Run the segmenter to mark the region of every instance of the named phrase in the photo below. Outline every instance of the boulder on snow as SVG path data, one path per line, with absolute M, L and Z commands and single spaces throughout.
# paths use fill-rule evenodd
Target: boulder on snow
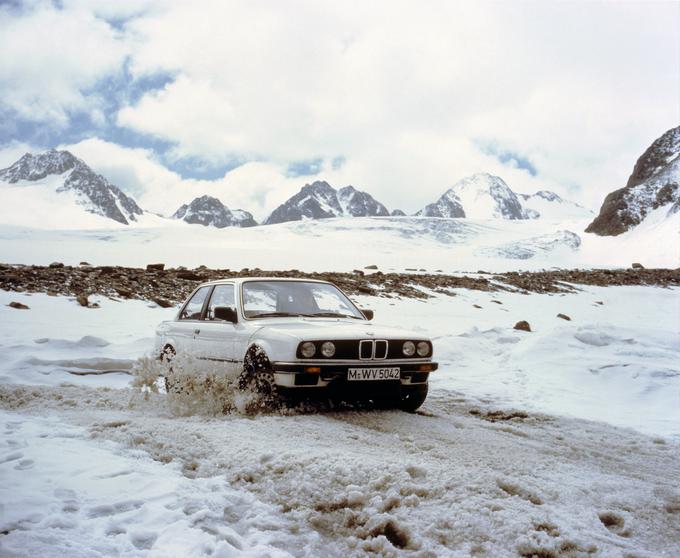
M 645 269 L 643 265 L 641 263 L 635 262 L 636 263 L 632 263 L 631 267 L 633 268 L 631 269 Z
M 567 315 L 562 313 L 558 313 L 557 316 L 557 317 L 567 321 L 571 321 L 571 318 Z
M 28 309 L 30 308 L 26 305 L 19 302 L 13 301 L 9 303 L 8 306 L 15 309 Z
M 84 293 L 79 293 L 76 297 L 77 302 L 83 307 L 88 307 L 89 305 L 88 295 Z
M 173 306 L 172 302 L 162 298 L 152 298 L 153 302 L 157 304 L 159 307 L 164 308 L 168 308 Z
M 514 329 L 517 330 L 525 331 L 530 332 L 532 331 L 530 325 L 527 321 L 522 320 L 518 322 L 514 325 Z
M 364 269 L 373 270 L 377 270 L 378 268 L 378 266 L 374 264 L 370 264 L 372 265 L 365 266 Z

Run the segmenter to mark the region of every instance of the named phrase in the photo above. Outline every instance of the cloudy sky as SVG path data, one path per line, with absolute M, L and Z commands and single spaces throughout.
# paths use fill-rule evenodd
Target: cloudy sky
M 54 0 L 1 3 L 0 14 L 0 166 L 7 166 L 25 152 L 55 147 L 68 148 L 151 210 L 169 212 L 198 195 L 212 193 L 232 208 L 244 207 L 260 218 L 307 182 L 323 178 L 338 187 L 349 184 L 367 190 L 389 207 L 414 212 L 467 174 L 483 171 L 501 175 L 516 192 L 548 188 L 591 207 L 597 207 L 606 193 L 624 185 L 635 161 L 652 140 L 680 122 L 680 2 L 504 1 L 293 1 L 264 0 L 226 1 Z

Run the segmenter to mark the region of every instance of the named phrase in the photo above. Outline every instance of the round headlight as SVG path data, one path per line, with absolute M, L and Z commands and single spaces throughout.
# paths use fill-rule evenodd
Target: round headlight
M 409 357 L 414 355 L 416 350 L 416 348 L 415 344 L 411 341 L 406 341 L 403 345 L 402 350 L 404 355 Z
M 419 356 L 423 357 L 428 356 L 429 352 L 430 352 L 430 348 L 428 343 L 424 341 L 420 341 L 417 345 L 417 352 Z
M 327 341 L 322 344 L 321 349 L 321 353 L 322 353 L 324 357 L 328 357 L 329 358 L 334 356 L 336 348 L 335 347 L 334 343 L 330 342 L 331 341 Z
M 316 347 L 314 343 L 308 342 L 306 342 L 302 344 L 301 348 L 301 352 L 302 356 L 306 358 L 309 358 L 313 357 L 316 352 Z

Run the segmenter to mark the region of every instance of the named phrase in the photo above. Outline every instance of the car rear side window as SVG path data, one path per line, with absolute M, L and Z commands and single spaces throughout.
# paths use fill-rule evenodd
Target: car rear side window
M 185 306 L 182 311 L 179 318 L 181 320 L 196 320 L 201 318 L 202 310 L 208 293 L 210 289 L 208 285 L 197 290 Z
M 235 301 L 234 286 L 230 284 L 225 284 L 223 285 L 216 285 L 211 296 L 206 319 L 210 320 L 214 320 L 214 309 L 217 307 L 228 307 L 235 308 Z

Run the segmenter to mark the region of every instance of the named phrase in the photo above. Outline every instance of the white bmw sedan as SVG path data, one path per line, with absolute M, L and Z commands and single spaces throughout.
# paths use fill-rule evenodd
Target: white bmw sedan
M 374 312 L 360 309 L 333 283 L 304 279 L 260 278 L 238 278 L 201 284 L 189 297 L 173 320 L 162 322 L 156 330 L 156 352 L 162 356 L 186 355 L 219 363 L 227 373 L 239 377 L 240 386 L 285 393 L 316 390 L 319 394 L 366 398 L 408 411 L 415 411 L 427 397 L 429 374 L 437 369 L 438 364 L 432 361 L 433 343 L 422 335 L 399 328 L 383 327 L 370 323 Z

